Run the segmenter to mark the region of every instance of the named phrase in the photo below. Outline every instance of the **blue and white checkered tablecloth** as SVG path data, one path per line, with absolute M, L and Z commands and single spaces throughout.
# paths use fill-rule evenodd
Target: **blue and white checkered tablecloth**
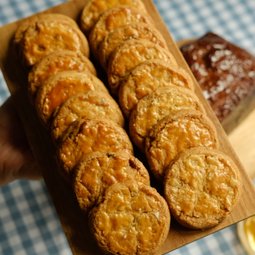
M 43 181 L 32 181 L 20 180 L 9 184 L 0 188 L 0 254 L 7 255 L 22 255 L 71 254 L 70 250 L 51 200 Z M 243 47 L 249 51 L 255 54 L 255 0 L 154 0 L 155 3 L 160 13 L 175 39 L 178 40 L 200 36 L 210 30 Z M 214 234 L 174 251 L 168 254 L 175 255 L 243 255 L 245 253 L 236 235 L 236 226 L 232 226 Z M 0 0 L 0 26 L 63 2 L 65 0 Z M 1 75 L 0 80 L 0 104 L 7 98 L 9 94 L 5 84 Z

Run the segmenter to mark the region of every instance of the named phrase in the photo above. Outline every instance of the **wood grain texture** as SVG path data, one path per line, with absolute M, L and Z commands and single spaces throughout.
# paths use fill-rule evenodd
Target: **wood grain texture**
M 255 126 L 255 110 L 254 110 L 249 113 L 249 114 L 228 136 L 231 144 L 239 157 L 248 175 L 253 179 L 255 178 L 255 134 L 254 130 Z
M 46 184 L 55 206 L 61 222 L 64 231 L 71 247 L 73 254 L 101 254 L 96 245 L 89 232 L 86 217 L 79 209 L 74 197 L 71 187 L 63 181 L 59 175 L 57 163 L 55 158 L 54 147 L 47 132 L 40 123 L 32 106 L 29 102 L 26 87 L 26 71 L 22 69 L 17 58 L 16 54 L 13 54 L 12 40 L 13 34 L 21 21 L 19 21 L 0 28 L 1 47 L 0 48 L 0 65 L 11 94 L 15 97 L 17 109 L 24 124 L 28 138 L 34 153 L 38 161 L 41 166 Z M 208 115 L 212 120 L 216 127 L 220 140 L 221 149 L 227 153 L 236 163 L 240 169 L 242 186 L 241 196 L 232 213 L 220 224 L 216 227 L 206 231 L 195 231 L 186 229 L 173 222 L 168 237 L 166 241 L 157 254 L 162 254 L 168 252 L 195 240 L 208 235 L 223 228 L 255 214 L 255 192 L 251 182 L 229 142 L 225 133 L 218 120 L 204 98 L 198 85 L 196 85 L 196 93 L 205 107 Z M 157 28 L 163 35 L 168 43 L 169 49 L 175 57 L 179 65 L 186 69 L 193 77 L 176 44 L 173 40 L 152 2 L 148 0 L 144 0 L 147 9 L 155 22 Z M 86 0 L 75 0 L 77 1 L 68 2 L 48 10 L 47 12 L 52 12 L 65 14 L 77 20 Z

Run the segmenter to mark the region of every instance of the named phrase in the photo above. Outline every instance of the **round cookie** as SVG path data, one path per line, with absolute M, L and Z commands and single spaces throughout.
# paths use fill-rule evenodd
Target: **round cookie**
M 98 20 L 101 15 L 106 11 L 112 8 L 124 5 L 126 6 L 133 7 L 133 8 L 145 13 L 146 12 L 145 7 L 142 2 L 143 1 L 137 0 L 90 0 L 85 6 L 82 12 L 80 21 L 81 29 L 87 34 L 89 33 Z
M 89 51 L 88 42 L 86 38 L 79 29 L 78 27 L 63 21 L 59 18 L 54 19 L 54 13 L 52 18 L 47 18 L 48 16 L 41 15 L 36 19 L 32 19 L 27 28 L 23 33 L 18 32 L 17 39 L 22 34 L 21 39 L 19 43 L 20 52 L 24 61 L 27 66 L 32 66 L 42 59 L 45 56 L 60 49 L 73 51 L 80 52 L 86 56 L 89 56 Z M 15 42 L 19 42 L 16 39 Z
M 91 90 L 95 90 L 100 92 L 109 93 L 104 85 L 98 78 L 91 74 L 87 73 L 83 73 L 75 71 L 64 71 L 56 74 L 52 76 L 43 84 L 38 91 L 35 104 L 37 111 L 38 115 L 43 122 L 43 123 L 48 124 L 52 115 L 57 108 L 62 104 L 69 98 L 74 95 L 79 93 L 83 93 L 87 92 Z
M 41 13 L 43 14 L 38 14 L 30 17 L 22 21 L 19 25 L 14 35 L 14 43 L 17 45 L 19 45 L 23 38 L 25 33 L 29 27 L 29 26 L 34 24 L 35 23 L 39 20 L 49 20 L 56 21 L 56 20 L 67 25 L 72 26 L 78 28 L 78 26 L 76 22 L 74 20 L 67 16 L 62 14 L 54 13 Z
M 147 40 L 139 39 L 131 39 L 119 46 L 111 56 L 109 63 L 107 72 L 108 74 L 108 81 L 111 91 L 117 93 L 121 80 L 131 72 L 135 67 L 144 62 L 150 60 L 161 60 L 167 62 L 171 65 L 176 66 L 176 61 L 172 54 L 167 50 Z
M 128 117 L 132 109 L 133 109 L 140 99 L 149 94 L 154 93 L 155 90 L 161 87 L 167 87 L 170 85 L 176 85 L 176 86 L 188 88 L 193 90 L 193 82 L 188 73 L 182 69 L 174 66 L 162 61 L 158 60 L 150 60 L 142 63 L 133 69 L 130 73 L 121 83 L 118 96 L 119 100 L 119 103 L 124 114 Z
M 107 188 L 115 183 L 131 181 L 135 182 L 136 181 L 142 183 L 146 185 L 150 185 L 150 181 L 148 172 L 141 162 L 133 156 L 129 154 L 118 152 L 120 153 L 113 153 L 109 152 L 103 153 L 99 153 L 95 152 L 84 158 L 80 163 L 74 170 L 74 189 L 76 196 L 78 202 L 81 209 L 86 211 L 98 203 L 98 202 Z
M 99 50 L 100 62 L 102 66 L 106 69 L 111 53 L 119 46 L 124 42 L 130 39 L 145 39 L 157 44 L 162 47 L 167 49 L 167 46 L 165 41 L 161 34 L 152 26 L 144 23 L 139 23 L 137 24 L 132 24 L 121 27 L 109 33 L 104 39 L 100 45 Z
M 89 36 L 89 40 L 90 46 L 93 52 L 97 57 L 98 55 L 98 51 L 101 43 L 108 34 L 109 33 L 114 30 L 122 26 L 133 24 L 142 23 L 146 23 L 152 25 L 148 15 L 143 14 L 140 12 L 136 10 L 129 7 L 123 6 L 119 7 L 117 7 L 107 10 L 99 19 L 92 30 Z
M 146 139 L 145 148 L 146 157 L 150 166 L 150 168 L 154 175 L 160 179 L 162 179 L 165 173 L 165 169 L 173 162 L 180 153 L 187 149 L 199 146 L 202 146 L 215 149 L 219 145 L 217 134 L 215 128 L 211 122 L 203 113 L 193 110 L 187 110 L 185 111 L 181 111 L 167 117 L 158 122 L 151 130 Z
M 33 66 L 32 70 L 29 72 L 28 83 L 28 89 L 31 96 L 33 99 L 36 95 L 37 91 L 42 85 L 50 76 L 59 72 L 64 71 L 73 70 L 81 72 L 89 72 L 94 75 L 96 75 L 96 71 L 95 68 L 89 59 L 82 54 L 78 52 L 71 51 L 65 50 L 61 50 L 50 54 L 40 60 L 37 64 Z
M 51 129 L 51 133 L 54 141 L 58 141 L 63 135 L 71 124 L 75 121 L 82 118 L 95 119 L 106 119 L 111 120 L 120 125 L 120 126 L 124 126 L 124 119 L 121 111 L 115 100 L 108 94 L 96 91 L 90 91 L 85 93 L 81 93 L 71 97 L 65 102 L 62 105 L 54 115 L 52 120 Z
M 106 191 L 101 203 L 94 209 L 90 215 L 90 220 L 91 232 L 94 236 L 100 248 L 104 250 L 106 253 L 124 255 L 130 254 L 135 255 L 146 255 L 155 254 L 155 251 L 159 249 L 166 239 L 169 231 L 170 223 L 170 213 L 166 202 L 162 196 L 153 188 L 149 186 L 133 182 L 131 183 L 117 183 L 109 187 Z
M 82 157 L 90 153 L 95 152 L 112 152 L 125 151 L 132 154 L 133 152 L 133 148 L 131 143 L 124 129 L 117 124 L 111 121 L 101 120 L 84 119 L 79 121 L 74 122 L 69 129 L 63 140 L 59 145 L 57 151 L 59 162 L 64 174 L 68 176 L 72 173 L 74 167 L 78 164 Z
M 171 213 L 179 223 L 189 228 L 196 229 L 203 229 L 210 228 L 218 224 L 232 211 L 233 207 L 237 200 L 240 188 L 239 175 L 238 169 L 234 162 L 226 155 L 223 152 L 201 147 L 199 147 L 184 151 L 172 165 L 168 167 L 165 177 L 164 188 L 165 197 L 168 203 Z
M 169 85 L 168 87 L 159 88 L 152 94 L 147 95 L 141 99 L 131 113 L 129 121 L 129 133 L 131 137 L 133 142 L 137 145 L 140 150 L 144 151 L 144 143 L 145 139 L 148 135 L 150 130 L 162 119 L 170 115 L 174 115 L 176 112 L 190 109 L 197 110 L 204 113 L 204 109 L 199 100 L 193 92 L 189 90 L 182 87 L 178 87 L 173 85 Z

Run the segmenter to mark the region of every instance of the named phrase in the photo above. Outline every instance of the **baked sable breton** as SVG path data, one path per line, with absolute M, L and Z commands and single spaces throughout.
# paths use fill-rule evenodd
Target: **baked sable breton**
M 74 170 L 74 189 L 76 196 L 79 205 L 82 210 L 87 211 L 98 203 L 106 189 L 107 188 L 115 183 L 125 182 L 129 181 L 134 182 L 138 182 L 142 183 L 146 185 L 150 185 L 149 173 L 140 161 L 133 156 L 122 152 L 112 153 L 111 152 L 101 153 L 95 152 L 84 158 L 83 159 Z
M 135 107 L 139 100 L 155 91 L 159 88 L 167 87 L 173 85 L 186 88 L 193 90 L 193 82 L 190 77 L 188 73 L 184 70 L 180 68 L 174 66 L 166 62 L 158 60 L 152 60 L 144 62 L 133 69 L 128 76 L 121 81 L 118 95 L 119 97 L 119 103 L 122 110 L 124 114 L 128 117 L 133 108 Z
M 138 0 L 90 0 L 85 6 L 82 12 L 80 20 L 80 24 L 83 31 L 84 33 L 88 34 L 96 23 L 101 15 L 106 11 L 111 8 L 121 6 L 123 5 L 132 7 L 142 12 L 146 13 L 146 10 L 144 5 L 143 5 L 142 1 Z
M 149 134 L 146 138 L 145 149 L 146 156 L 151 170 L 156 177 L 162 180 L 164 176 L 166 167 L 168 167 L 178 156 L 183 151 L 193 147 L 202 146 L 215 149 L 218 148 L 219 144 L 217 134 L 214 126 L 208 118 L 203 113 L 193 110 L 187 110 L 185 111 L 181 111 L 167 117 L 158 122 L 151 130 Z
M 51 117 L 55 110 L 63 104 L 70 97 L 80 93 L 85 93 L 89 91 L 93 90 L 108 94 L 107 90 L 103 83 L 95 76 L 89 73 L 73 71 L 64 71 L 56 74 L 50 77 L 40 88 L 37 95 L 35 104 L 37 111 L 38 115 L 44 124 L 48 125 Z
M 86 38 L 79 29 L 77 25 L 71 21 L 69 17 L 63 15 L 53 14 L 40 14 L 36 18 L 32 18 L 28 21 L 21 28 L 17 30 L 16 35 L 14 41 L 18 47 L 19 51 L 23 58 L 24 62 L 27 66 L 31 66 L 37 63 L 41 59 L 45 56 L 57 50 L 64 49 L 73 51 L 80 52 L 86 56 L 90 55 L 89 54 L 89 50 L 88 43 Z
M 165 197 L 168 203 L 172 216 L 181 224 L 189 228 L 196 229 L 204 229 L 213 227 L 222 221 L 232 210 L 238 198 L 240 187 L 239 174 L 238 169 L 232 159 L 220 151 L 201 147 L 187 150 L 181 154 L 175 162 L 167 168 L 164 184 L 164 189 Z
M 116 29 L 108 34 L 104 39 L 100 45 L 99 50 L 100 62 L 102 66 L 106 69 L 107 69 L 107 65 L 109 60 L 110 55 L 113 53 L 116 48 L 126 41 L 132 39 L 145 39 L 157 44 L 162 47 L 167 49 L 167 46 L 165 41 L 162 35 L 151 25 L 140 23 L 136 23 L 138 24 L 132 24 L 121 27 Z
M 182 87 L 173 86 L 172 84 L 167 87 L 159 88 L 153 93 L 146 96 L 141 99 L 131 113 L 129 121 L 129 133 L 133 141 L 138 147 L 142 151 L 144 151 L 144 142 L 150 131 L 159 121 L 165 117 L 174 115 L 176 112 L 191 109 L 196 110 L 201 112 L 205 112 L 203 107 L 194 93 L 191 91 Z
M 162 196 L 153 188 L 149 186 L 133 182 L 129 183 L 118 183 L 111 186 L 107 189 L 102 201 L 97 207 L 93 209 L 90 215 L 90 220 L 91 230 L 99 246 L 103 250 L 107 253 L 119 255 L 145 255 L 154 254 L 164 242 L 168 234 L 170 225 L 170 213 L 166 202 Z
M 57 152 L 60 165 L 63 171 L 64 175 L 68 176 L 72 175 L 73 169 L 79 162 L 83 157 L 90 153 L 95 152 L 112 152 L 125 151 L 131 154 L 133 153 L 133 148 L 131 143 L 124 129 L 117 124 L 111 121 L 92 119 L 86 119 L 74 122 L 63 139 L 63 141 L 58 145 Z
M 124 77 L 128 75 L 130 71 L 140 64 L 146 61 L 153 60 L 161 60 L 167 62 L 172 65 L 177 66 L 176 61 L 172 54 L 167 50 L 163 48 L 158 45 L 147 40 L 141 39 L 131 39 L 119 46 L 111 56 L 109 61 L 108 70 L 107 69 L 109 87 L 113 93 L 117 93 L 121 81 Z
M 203 91 L 204 96 L 210 103 L 219 120 L 222 121 L 228 117 L 240 103 L 246 97 L 254 92 L 255 88 L 255 57 L 246 51 L 224 39 L 218 35 L 211 33 L 207 33 L 202 37 L 181 47 L 181 51 L 192 71 Z
M 56 20 L 69 26 L 76 27 L 78 27 L 76 22 L 68 16 L 62 14 L 56 13 L 44 13 L 42 14 L 38 14 L 28 18 L 22 21 L 22 22 L 18 27 L 15 33 L 14 38 L 14 43 L 19 44 L 22 40 L 24 36 L 25 33 L 30 26 L 32 24 L 33 24 L 42 19 L 52 20 L 52 21 Z
M 97 53 L 99 49 L 100 45 L 106 36 L 112 31 L 122 26 L 127 25 L 140 23 L 144 23 L 152 25 L 152 22 L 148 15 L 142 13 L 135 9 L 129 7 L 123 6 L 119 7 L 118 7 L 110 9 L 104 12 L 99 19 L 92 30 L 89 36 L 89 40 L 90 46 L 95 56 L 98 56 Z
M 79 119 L 85 118 L 92 119 L 104 119 L 111 120 L 121 126 L 124 126 L 124 119 L 120 109 L 115 100 L 108 94 L 97 91 L 88 91 L 90 92 L 82 93 L 78 94 L 66 100 L 61 106 L 54 114 L 52 119 L 51 130 L 52 137 L 54 141 L 60 140 L 63 135 L 67 130 L 70 125 L 75 121 Z
M 52 75 L 62 71 L 70 71 L 72 70 L 82 72 L 89 72 L 94 75 L 96 75 L 96 71 L 95 68 L 89 59 L 82 54 L 81 53 L 67 50 L 61 50 L 52 53 L 41 59 L 37 64 L 33 66 L 32 70 L 29 72 L 28 83 L 28 91 L 33 99 L 36 95 L 37 91 L 48 78 Z

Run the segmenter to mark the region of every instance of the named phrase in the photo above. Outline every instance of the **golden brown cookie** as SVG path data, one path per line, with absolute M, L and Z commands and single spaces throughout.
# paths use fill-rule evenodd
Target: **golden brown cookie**
M 146 61 L 153 60 L 160 60 L 168 62 L 170 66 L 171 65 L 176 66 L 176 61 L 172 54 L 167 50 L 147 40 L 139 39 L 132 39 L 127 41 L 117 48 L 111 56 L 109 63 L 107 72 L 108 74 L 108 81 L 110 88 L 113 93 L 117 93 L 121 80 L 130 73 L 130 71 L 140 64 Z
M 22 21 L 19 25 L 15 33 L 14 38 L 14 43 L 18 45 L 22 40 L 24 36 L 25 32 L 26 32 L 30 25 L 32 25 L 38 21 L 43 19 L 44 20 L 49 20 L 56 21 L 56 20 L 69 26 L 71 26 L 78 27 L 76 22 L 74 20 L 67 16 L 62 14 L 52 13 L 44 13 L 42 14 L 38 14 L 30 17 Z
M 165 41 L 163 37 L 153 26 L 143 23 L 138 23 L 136 24 L 132 24 L 121 27 L 109 33 L 104 39 L 100 45 L 99 50 L 100 62 L 102 66 L 107 70 L 107 66 L 111 53 L 115 51 L 114 50 L 124 42 L 130 39 L 145 39 L 157 44 L 162 47 L 167 49 L 167 46 Z
M 119 91 L 119 103 L 124 114 L 128 117 L 132 109 L 133 109 L 140 99 L 149 94 L 154 93 L 155 90 L 161 87 L 168 87 L 168 85 L 176 85 L 176 86 L 188 88 L 193 90 L 193 82 L 190 76 L 187 72 L 180 68 L 174 67 L 173 65 L 169 65 L 169 63 L 158 60 L 154 60 L 150 61 L 147 61 L 139 65 L 133 69 L 130 73 L 121 83 Z
M 165 193 L 165 197 L 168 203 L 171 212 L 178 222 L 187 227 L 194 229 L 203 229 L 210 228 L 218 224 L 232 211 L 233 207 L 237 200 L 240 189 L 239 172 L 238 168 L 229 156 L 220 151 L 201 147 L 199 147 L 184 151 L 172 165 L 166 171 L 164 187 Z
M 167 87 L 159 88 L 152 94 L 147 95 L 141 99 L 131 113 L 129 121 L 129 133 L 133 141 L 138 147 L 142 151 L 144 151 L 144 142 L 150 131 L 159 121 L 165 117 L 174 115 L 176 112 L 190 109 L 197 110 L 204 113 L 204 109 L 199 100 L 193 92 L 185 88 L 172 85 L 170 85 Z
M 69 98 L 74 95 L 80 93 L 84 93 L 93 90 L 105 93 L 109 93 L 104 85 L 98 78 L 91 74 L 87 73 L 83 73 L 75 71 L 64 71 L 56 74 L 50 77 L 40 88 L 37 95 L 35 105 L 39 116 L 43 123 L 48 124 L 53 113 L 57 108 Z
M 157 249 L 163 244 L 168 234 L 170 225 L 170 216 L 167 204 L 163 197 L 153 188 L 149 186 L 140 184 L 134 183 L 117 183 L 111 186 L 107 189 L 102 201 L 97 208 L 93 209 L 90 215 L 91 230 L 98 244 L 106 253 L 124 255 L 147 255 L 154 254 Z
M 187 110 L 178 112 L 163 119 L 156 125 L 152 129 L 146 139 L 145 146 L 146 157 L 150 166 L 151 170 L 156 177 L 162 179 L 165 173 L 165 169 L 177 158 L 180 153 L 187 149 L 199 146 L 202 146 L 210 148 L 217 148 L 219 143 L 215 128 L 211 122 L 203 113 L 193 110 Z
M 73 51 L 80 52 L 86 56 L 90 55 L 89 54 L 89 49 L 87 40 L 78 27 L 71 22 L 67 22 L 66 19 L 69 20 L 71 19 L 67 16 L 63 21 L 59 18 L 54 19 L 55 14 L 51 14 L 50 19 L 48 13 L 45 17 L 43 14 L 35 18 L 30 20 L 27 25 L 22 26 L 20 30 L 17 30 L 17 33 L 15 37 L 15 43 L 18 44 L 21 53 L 25 64 L 28 66 L 34 65 L 44 57 L 53 52 L 60 49 Z
M 73 121 L 83 118 L 94 119 L 106 119 L 111 120 L 120 125 L 120 126 L 124 126 L 124 119 L 122 114 L 115 100 L 108 94 L 96 91 L 88 91 L 90 92 L 82 93 L 78 94 L 70 98 L 65 102 L 62 105 L 52 118 L 51 133 L 54 140 L 57 141 L 61 138 Z
M 90 46 L 93 52 L 96 56 L 98 56 L 97 54 L 101 43 L 108 34 L 109 33 L 114 30 L 122 26 L 131 24 L 144 23 L 151 24 L 151 20 L 147 15 L 143 14 L 138 10 L 130 8 L 131 7 L 121 6 L 122 7 L 117 7 L 107 10 L 99 19 L 92 30 L 89 36 L 89 40 Z
M 35 65 L 33 67 L 29 74 L 28 81 L 29 79 L 28 86 L 29 94 L 34 98 L 39 87 L 41 87 L 44 82 L 52 75 L 57 73 L 63 71 L 73 70 L 83 72 L 89 72 L 96 75 L 96 71 L 95 68 L 89 59 L 82 54 L 78 52 L 71 51 L 65 50 L 61 50 L 50 54 L 43 58 Z
M 135 182 L 136 181 L 142 183 L 146 185 L 150 185 L 150 181 L 148 172 L 141 162 L 133 156 L 129 154 L 118 152 L 120 153 L 110 153 L 112 152 L 101 153 L 95 152 L 84 158 L 80 163 L 74 170 L 74 189 L 76 196 L 78 202 L 81 209 L 86 211 L 98 203 L 98 202 L 107 188 L 115 183 L 131 181 Z
M 70 176 L 74 167 L 78 164 L 82 157 L 90 153 L 95 152 L 112 152 L 125 151 L 132 154 L 133 152 L 133 148 L 131 143 L 124 129 L 117 124 L 111 121 L 104 120 L 100 120 L 84 119 L 73 123 L 57 149 L 58 153 L 59 162 L 64 174 Z
M 89 33 L 98 20 L 101 15 L 106 11 L 112 8 L 124 5 L 132 7 L 142 12 L 146 12 L 145 7 L 142 2 L 143 1 L 137 0 L 90 0 L 85 6 L 82 12 L 81 17 L 80 24 L 83 31 L 87 34 Z

